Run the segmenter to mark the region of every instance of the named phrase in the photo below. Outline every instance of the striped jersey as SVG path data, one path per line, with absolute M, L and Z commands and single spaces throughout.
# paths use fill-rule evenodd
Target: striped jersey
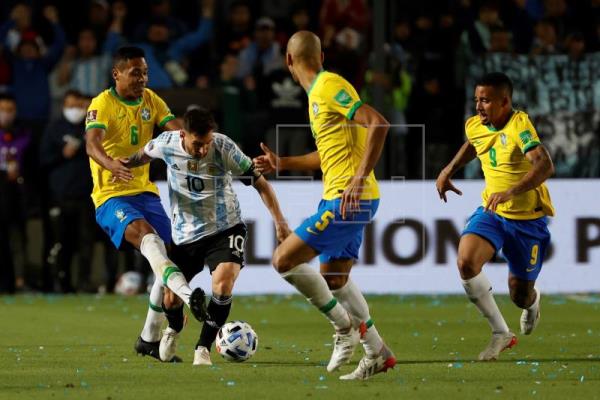
M 245 174 L 253 163 L 228 136 L 215 132 L 206 156 L 200 159 L 192 156 L 185 151 L 180 131 L 166 131 L 145 146 L 144 151 L 149 157 L 162 159 L 167 165 L 167 174 L 172 223 L 172 237 L 175 244 L 179 245 L 194 242 L 222 231 L 242 222 L 239 203 L 232 186 L 232 176 Z

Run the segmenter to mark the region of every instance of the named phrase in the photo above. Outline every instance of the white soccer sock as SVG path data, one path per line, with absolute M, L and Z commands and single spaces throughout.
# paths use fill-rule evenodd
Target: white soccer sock
M 141 252 L 149 262 L 151 267 L 154 272 L 157 279 L 162 279 L 162 282 L 189 306 L 189 299 L 192 291 L 187 282 L 184 276 L 176 265 L 167 257 L 166 250 L 164 243 L 158 235 L 153 233 L 145 235 L 142 239 L 140 247 Z
M 461 281 L 468 297 L 473 302 L 490 324 L 493 333 L 506 333 L 510 331 L 493 297 L 491 284 L 483 271 L 476 276 L 470 279 Z
M 374 357 L 378 355 L 383 347 L 384 343 L 371 319 L 367 302 L 357 285 L 349 278 L 347 282 L 342 288 L 331 291 L 333 294 L 351 315 L 355 319 L 361 324 L 361 342 L 368 357 Z
M 320 310 L 329 320 L 333 325 L 336 330 L 341 331 L 348 330 L 351 326 L 350 316 L 344 307 L 335 299 L 330 291 L 324 278 L 307 264 L 303 263 L 281 274 L 284 279 L 291 284 L 302 294 L 306 297 L 308 301 Z
M 165 320 L 165 315 L 162 308 L 163 296 L 163 291 L 164 289 L 160 279 L 155 276 L 155 279 L 149 297 L 149 306 L 144 327 L 141 334 L 142 339 L 147 342 L 155 342 L 160 340 L 160 333 L 163 323 Z

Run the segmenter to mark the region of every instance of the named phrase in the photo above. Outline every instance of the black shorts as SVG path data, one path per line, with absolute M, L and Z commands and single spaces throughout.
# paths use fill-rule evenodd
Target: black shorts
M 188 244 L 178 245 L 172 244 L 171 259 L 180 269 L 188 281 L 203 270 L 205 265 L 208 265 L 211 274 L 220 263 L 231 262 L 238 263 L 243 269 L 244 265 L 244 254 L 247 231 L 245 224 L 241 223 L 211 236 Z

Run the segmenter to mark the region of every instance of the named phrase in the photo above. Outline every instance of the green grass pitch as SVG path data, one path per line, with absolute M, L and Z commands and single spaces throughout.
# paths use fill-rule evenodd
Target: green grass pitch
M 600 398 L 600 296 L 543 296 L 542 301 L 542 320 L 532 336 L 519 335 L 519 344 L 495 362 L 483 363 L 473 361 L 489 339 L 489 330 L 486 322 L 464 296 L 369 296 L 372 315 L 377 327 L 398 358 L 396 369 L 363 382 L 341 382 L 338 375 L 351 371 L 358 361 L 360 354 L 339 373 L 330 374 L 324 369 L 332 348 L 332 330 L 327 321 L 302 298 L 294 296 L 236 296 L 230 319 L 244 319 L 253 326 L 259 337 L 259 348 L 253 359 L 241 364 L 229 363 L 213 352 L 214 367 L 192 367 L 191 362 L 200 324 L 191 319 L 183 333 L 178 354 L 185 359 L 183 364 L 162 364 L 151 358 L 136 356 L 132 346 L 142 327 L 147 305 L 147 296 L 125 298 L 114 296 L 32 296 L 0 297 L 2 327 L 0 331 L 0 399 L 100 399 L 104 400 L 168 398 L 173 399 L 401 399 L 425 398 L 463 399 L 524 398 L 589 399 Z M 498 302 L 511 328 L 517 332 L 520 312 L 506 297 L 498 296 Z

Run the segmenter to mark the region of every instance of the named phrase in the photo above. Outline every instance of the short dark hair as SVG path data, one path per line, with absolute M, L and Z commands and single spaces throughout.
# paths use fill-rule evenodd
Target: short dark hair
M 16 103 L 16 99 L 14 95 L 10 93 L 0 93 L 0 101 L 7 101 L 11 102 Z
M 117 67 L 116 66 L 121 63 L 129 61 L 130 59 L 139 58 L 144 58 L 145 56 L 144 50 L 138 47 L 134 46 L 122 46 L 116 51 L 114 58 L 113 66 Z
M 512 96 L 513 90 L 513 84 L 510 78 L 505 74 L 501 72 L 492 72 L 486 74 L 477 81 L 476 86 L 489 86 L 494 88 L 507 90 L 510 96 Z
M 67 97 L 71 96 L 75 97 L 80 98 L 80 99 L 84 97 L 82 93 L 78 90 L 74 89 L 69 89 L 64 93 L 63 98 L 63 102 Z
M 195 107 L 185 112 L 183 119 L 184 129 L 188 132 L 202 136 L 206 134 L 211 130 L 217 129 L 217 125 L 211 112 L 207 108 L 200 106 L 195 106 Z

